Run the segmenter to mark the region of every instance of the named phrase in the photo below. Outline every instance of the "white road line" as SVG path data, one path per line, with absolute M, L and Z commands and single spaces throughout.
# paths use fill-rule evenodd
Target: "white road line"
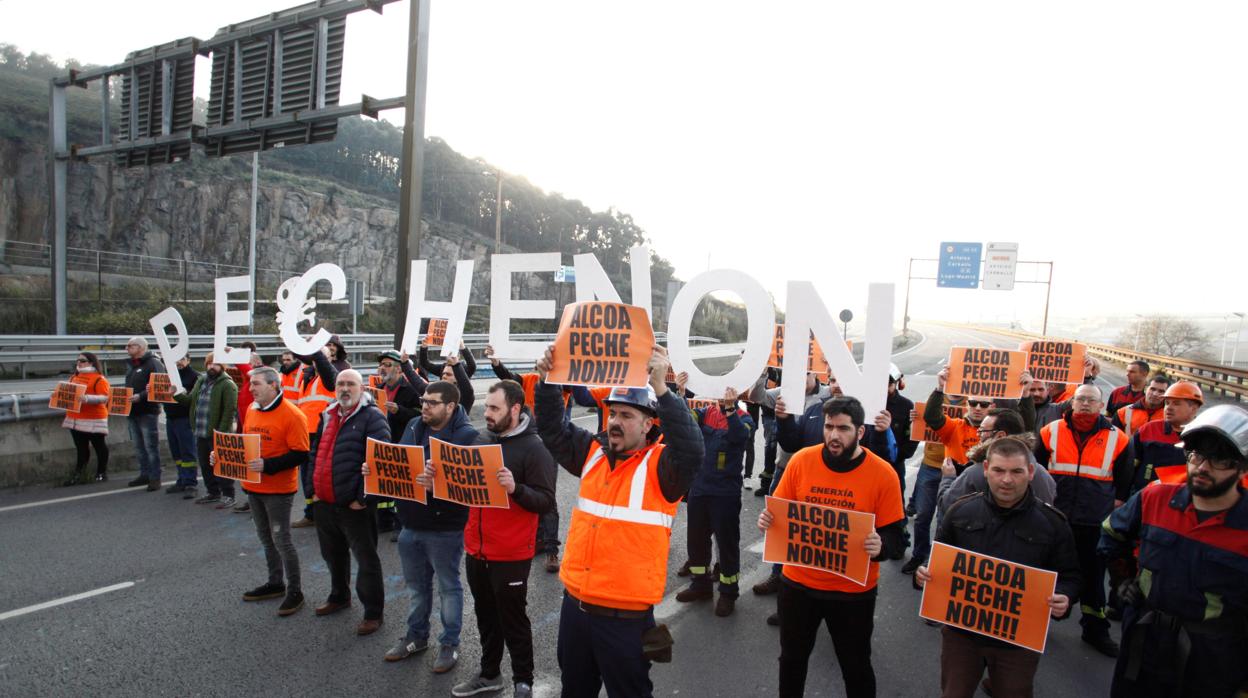
M 0 622 L 13 618 L 100 595 L 136 586 L 136 581 L 128 581 L 109 586 L 21 608 L 6 612 L 0 614 Z
M 911 330 L 920 335 L 921 339 L 918 343 L 913 346 L 892 354 L 893 358 L 904 355 L 916 350 L 926 344 L 927 338 L 925 334 L 916 330 Z
M 922 375 L 925 373 L 925 368 L 924 370 L 920 370 L 914 374 L 915 376 Z
M 97 497 L 119 494 L 119 493 L 143 491 L 143 487 L 128 487 L 123 489 L 117 489 L 100 492 L 85 494 L 26 503 L 4 507 L 0 507 L 0 513 L 35 507 L 62 503 Z M 162 482 L 162 486 L 168 486 L 173 484 L 177 481 Z

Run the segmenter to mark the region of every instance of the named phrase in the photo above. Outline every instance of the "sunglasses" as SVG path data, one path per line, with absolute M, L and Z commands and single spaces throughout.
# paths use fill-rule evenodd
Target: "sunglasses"
M 968 405 L 971 407 L 982 408 L 986 408 L 991 407 L 993 403 L 990 401 L 986 401 L 968 400 Z

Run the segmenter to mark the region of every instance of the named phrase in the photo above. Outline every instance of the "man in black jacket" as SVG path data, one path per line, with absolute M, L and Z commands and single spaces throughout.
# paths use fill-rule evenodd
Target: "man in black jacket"
M 1063 514 L 1034 496 L 1029 485 L 1035 467 L 1026 444 L 1012 437 L 1000 437 L 989 444 L 984 468 L 989 490 L 960 498 L 949 510 L 936 535 L 937 542 L 1057 573 L 1055 592 L 1048 599 L 1051 616 L 1061 619 L 1067 616 L 1080 588 L 1080 568 L 1074 538 Z M 988 670 L 988 684 L 995 696 L 1029 696 L 1041 654 L 965 630 L 945 626 L 942 631 L 941 691 L 944 698 L 972 697 L 978 687 L 985 665 Z M 927 566 L 919 566 L 915 578 L 923 585 L 932 579 Z
M 161 405 L 147 400 L 147 389 L 151 374 L 165 372 L 165 367 L 148 349 L 148 342 L 144 337 L 136 336 L 128 340 L 125 348 L 129 357 L 124 385 L 134 391 L 131 397 L 132 407 L 127 420 L 130 435 L 139 461 L 140 473 L 128 486 L 146 486 L 148 491 L 160 490 L 161 474 L 158 433 L 158 421 Z
M 420 414 L 420 399 L 429 383 L 410 370 L 410 365 L 405 355 L 389 350 L 378 355 L 377 375 L 381 381 L 379 386 L 386 394 L 385 411 L 389 425 L 391 438 L 397 440 L 402 436 L 408 423 Z M 396 543 L 399 524 L 397 519 L 395 499 L 378 496 L 377 501 L 378 531 L 385 532 L 394 531 L 390 540 Z
M 350 607 L 350 562 L 353 555 L 358 566 L 356 591 L 364 608 L 364 618 L 357 628 L 357 635 L 370 635 L 381 626 L 384 607 L 384 588 L 380 561 L 377 552 L 375 505 L 365 496 L 361 464 L 365 462 L 367 438 L 388 442 L 390 435 L 386 419 L 363 388 L 363 379 L 357 370 L 347 369 L 338 373 L 336 379 L 336 400 L 321 414 L 318 429 L 311 440 L 305 490 L 311 494 L 315 511 L 315 522 L 322 555 L 331 574 L 331 589 L 327 601 L 316 609 L 316 615 L 325 616 Z

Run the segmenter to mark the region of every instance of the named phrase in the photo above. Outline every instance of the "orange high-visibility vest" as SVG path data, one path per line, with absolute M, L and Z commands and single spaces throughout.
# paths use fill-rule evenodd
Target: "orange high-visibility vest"
M 1040 439 L 1048 445 L 1050 453 L 1049 471 L 1052 476 L 1076 476 L 1102 481 L 1113 481 L 1113 462 L 1129 444 L 1121 431 L 1113 427 L 1101 431 L 1091 437 L 1080 452 L 1074 435 L 1064 420 L 1057 420 L 1041 428 Z
M 1152 410 L 1145 408 L 1138 408 L 1133 404 L 1119 409 L 1117 415 L 1120 423 L 1124 425 L 1126 436 L 1130 439 L 1145 423 L 1163 419 L 1164 405 Z
M 283 397 L 288 400 L 297 405 L 301 397 L 303 388 L 302 383 L 302 367 L 285 374 L 280 374 L 283 393 Z
M 577 504 L 573 512 L 559 576 L 570 595 L 586 603 L 626 610 L 643 610 L 658 603 L 662 598 L 665 587 L 671 530 L 678 504 L 666 500 L 661 491 L 657 469 L 664 445 L 653 443 L 610 468 L 600 444 L 594 441 L 584 464 Z
M 320 415 L 336 398 L 334 391 L 325 389 L 318 374 L 303 385 L 297 405 L 307 418 L 309 434 L 316 433 L 319 425 Z

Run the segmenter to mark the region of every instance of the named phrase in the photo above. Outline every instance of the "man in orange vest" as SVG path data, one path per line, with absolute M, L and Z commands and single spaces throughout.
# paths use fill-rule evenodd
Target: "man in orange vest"
M 801 449 L 792 455 L 772 496 L 779 499 L 829 506 L 874 514 L 876 528 L 867 535 L 863 547 L 871 559 L 865 585 L 830 572 L 784 564 L 778 606 L 780 633 L 779 694 L 783 697 L 804 695 L 808 663 L 820 625 L 826 622 L 842 672 L 847 695 L 852 698 L 876 695 L 876 681 L 870 657 L 880 560 L 891 559 L 904 544 L 905 518 L 898 477 L 889 462 L 860 446 L 866 432 L 864 407 L 855 397 L 835 397 L 823 403 L 823 443 Z M 775 522 L 770 510 L 761 511 L 757 526 L 766 533 Z
M 1114 426 L 1125 432 L 1129 438 L 1134 436 L 1145 423 L 1162 419 L 1165 405 L 1164 395 L 1171 384 L 1170 378 L 1164 375 L 1156 375 L 1149 382 L 1142 398 L 1131 404 L 1120 408 L 1114 413 L 1111 419 Z
M 1132 493 L 1144 488 L 1155 480 L 1181 484 L 1187 480 L 1187 463 L 1186 456 L 1180 444 L 1182 429 L 1193 420 L 1203 405 L 1203 393 L 1197 384 L 1187 381 L 1178 381 L 1168 387 L 1163 396 L 1164 405 L 1159 420 L 1143 424 L 1132 439 L 1132 446 L 1135 463 Z
M 607 429 L 598 435 L 563 419 L 563 396 L 558 386 L 544 382 L 554 360 L 553 344 L 535 366 L 541 378 L 535 392 L 539 433 L 548 450 L 566 471 L 581 478 L 577 507 L 573 511 L 560 572 L 566 591 L 562 607 L 557 648 L 564 696 L 597 696 L 605 683 L 608 696 L 651 697 L 653 688 L 649 675 L 651 660 L 670 661 L 671 638 L 666 626 L 655 626 L 653 608 L 662 598 L 665 586 L 671 529 L 680 499 L 685 495 L 704 454 L 703 440 L 686 404 L 664 382 L 669 364 L 665 348 L 654 346 L 649 362 L 648 388 L 614 388 L 604 403 L 609 415 Z M 656 416 L 663 422 L 663 439 L 660 444 Z
M 302 375 L 300 362 L 290 350 L 281 353 L 279 371 L 282 379 L 281 383 L 284 397 L 297 406 L 302 390 Z
M 242 594 L 245 602 L 284 597 L 277 612 L 279 616 L 288 616 L 299 610 L 305 602 L 301 589 L 300 565 L 291 534 L 290 514 L 293 498 L 298 489 L 298 467 L 308 460 L 309 440 L 305 417 L 301 410 L 283 396 L 280 374 L 271 367 L 257 367 L 249 372 L 250 389 L 255 402 L 250 406 L 243 433 L 261 435 L 260 457 L 247 463 L 249 470 L 260 474 L 259 482 L 242 482 L 242 488 L 248 495 L 252 517 L 265 554 L 268 571 L 268 582 Z
M 305 367 L 296 371 L 301 389 L 298 400 L 298 406 L 306 418 L 309 437 L 317 431 L 321 414 L 336 398 L 335 390 L 337 370 L 327 357 L 332 348 L 328 344 L 314 355 L 297 357 Z M 304 516 L 292 524 L 292 528 L 302 528 L 314 526 L 312 500 L 308 493 L 308 478 L 302 476 L 301 480 L 305 488 L 305 499 Z M 306 463 L 302 466 L 311 470 L 312 464 Z
M 1129 496 L 1134 467 L 1130 440 L 1103 416 L 1104 405 L 1099 388 L 1089 383 L 1078 386 L 1067 415 L 1042 427 L 1036 449 L 1037 461 L 1048 468 L 1056 483 L 1055 507 L 1067 516 L 1074 536 L 1081 570 L 1082 588 L 1080 592 L 1082 639 L 1103 654 L 1113 657 L 1118 653 L 1118 644 L 1110 637 L 1108 620 L 1106 616 L 1105 562 L 1096 552 L 1101 524 L 1107 516 Z

